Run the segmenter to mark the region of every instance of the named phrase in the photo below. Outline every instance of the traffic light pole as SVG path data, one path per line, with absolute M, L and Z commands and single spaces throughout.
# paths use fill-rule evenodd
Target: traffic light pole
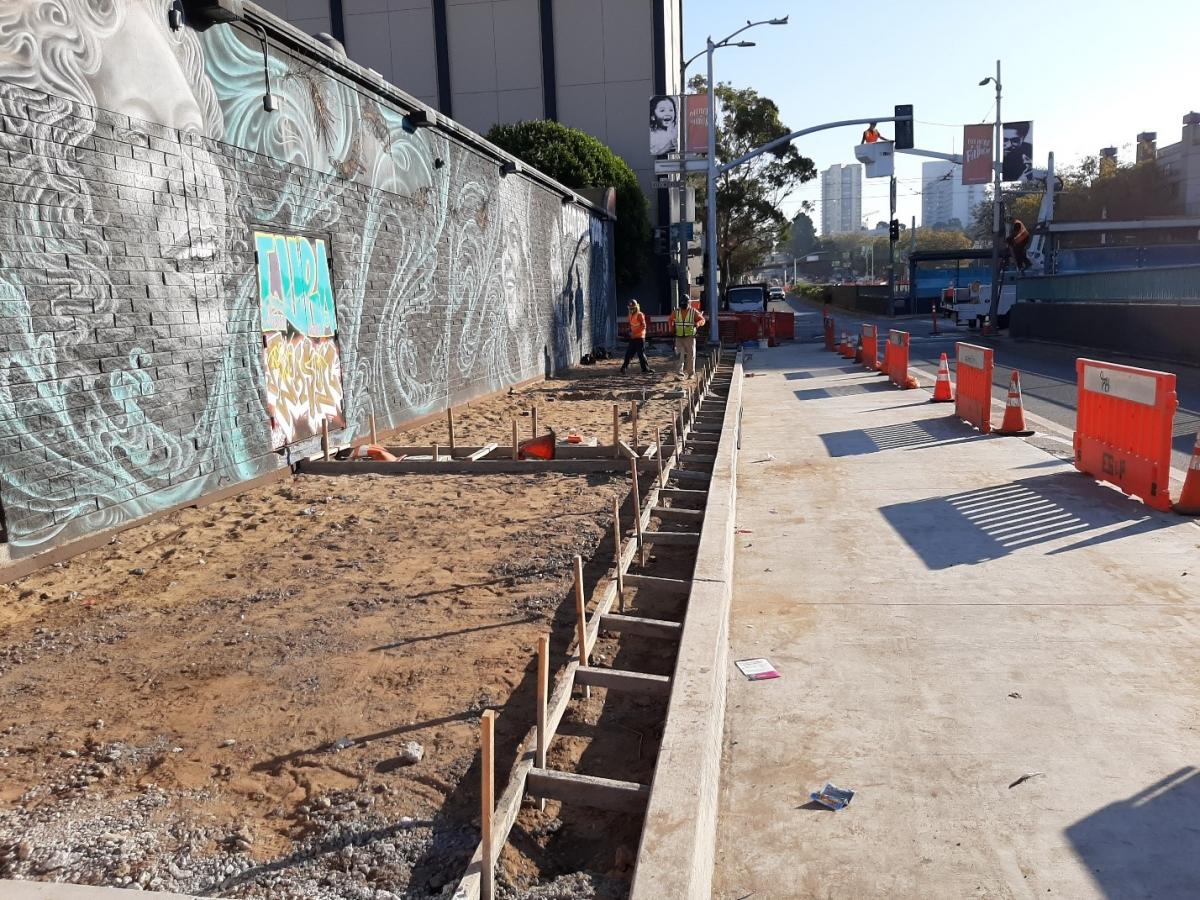
M 888 312 L 889 316 L 895 314 L 895 268 L 896 246 L 898 236 L 896 224 L 897 190 L 897 182 L 894 173 L 890 179 L 889 251 L 889 279 L 888 286 L 889 308 Z
M 714 343 L 719 342 L 718 308 L 716 278 L 716 177 L 744 164 L 765 153 L 786 145 L 799 138 L 814 133 L 835 128 L 885 122 L 911 123 L 914 117 L 910 114 L 894 116 L 878 116 L 830 122 L 796 131 L 773 140 L 729 162 L 719 165 L 715 165 L 715 119 L 710 118 L 709 142 L 708 199 L 706 214 L 706 234 L 710 255 L 706 285 L 708 291 L 710 316 L 710 340 Z M 711 56 L 710 57 L 709 84 L 710 96 L 710 117 L 714 105 L 712 99 Z

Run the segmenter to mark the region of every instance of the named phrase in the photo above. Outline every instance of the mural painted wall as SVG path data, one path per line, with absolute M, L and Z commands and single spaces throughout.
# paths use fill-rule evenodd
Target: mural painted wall
M 170 31 L 165 0 L 7 0 L 0 4 L 0 500 L 8 554 L 23 556 L 270 471 L 311 446 L 322 417 L 362 435 L 370 409 L 391 425 L 565 365 L 615 339 L 610 224 L 523 177 L 501 177 L 497 163 L 437 129 L 417 128 L 382 98 L 336 77 L 318 61 L 272 44 L 267 64 L 279 110 L 263 111 L 263 56 L 257 39 L 241 25 Z

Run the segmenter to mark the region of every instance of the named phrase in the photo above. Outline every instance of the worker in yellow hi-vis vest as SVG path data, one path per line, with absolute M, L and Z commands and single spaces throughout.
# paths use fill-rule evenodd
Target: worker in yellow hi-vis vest
M 667 326 L 674 333 L 676 351 L 679 356 L 678 374 L 690 377 L 695 375 L 696 342 L 697 330 L 705 325 L 706 321 L 702 313 L 690 305 L 687 298 L 680 298 L 678 309 L 672 312 Z

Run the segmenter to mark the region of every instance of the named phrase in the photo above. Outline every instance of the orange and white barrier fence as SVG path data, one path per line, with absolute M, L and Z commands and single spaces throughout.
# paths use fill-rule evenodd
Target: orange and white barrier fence
M 1173 419 L 1178 404 L 1174 374 L 1080 358 L 1076 361 L 1078 394 L 1076 430 L 1074 434 L 1075 468 L 1100 480 L 1112 483 L 1128 494 L 1140 497 L 1147 505 L 1160 510 L 1170 510 L 1169 488 Z
M 956 360 L 957 392 L 955 400 L 955 414 L 984 433 L 989 433 L 991 429 L 992 382 L 994 370 L 994 351 L 989 348 L 958 342 L 956 346 Z
M 874 370 L 878 368 L 878 329 L 876 325 L 864 323 L 861 327 L 862 345 L 862 360 L 868 369 Z
M 888 345 L 885 352 L 886 374 L 895 385 L 902 388 L 910 388 L 916 386 L 915 380 L 908 375 L 910 340 L 910 333 L 896 330 L 889 330 L 887 341 Z

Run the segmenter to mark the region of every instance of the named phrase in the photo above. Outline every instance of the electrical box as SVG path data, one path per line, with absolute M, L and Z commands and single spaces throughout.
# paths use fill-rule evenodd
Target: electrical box
M 855 147 L 855 156 L 858 161 L 864 164 L 866 177 L 890 177 L 894 171 L 894 148 L 892 142 L 882 141 L 860 144 Z

